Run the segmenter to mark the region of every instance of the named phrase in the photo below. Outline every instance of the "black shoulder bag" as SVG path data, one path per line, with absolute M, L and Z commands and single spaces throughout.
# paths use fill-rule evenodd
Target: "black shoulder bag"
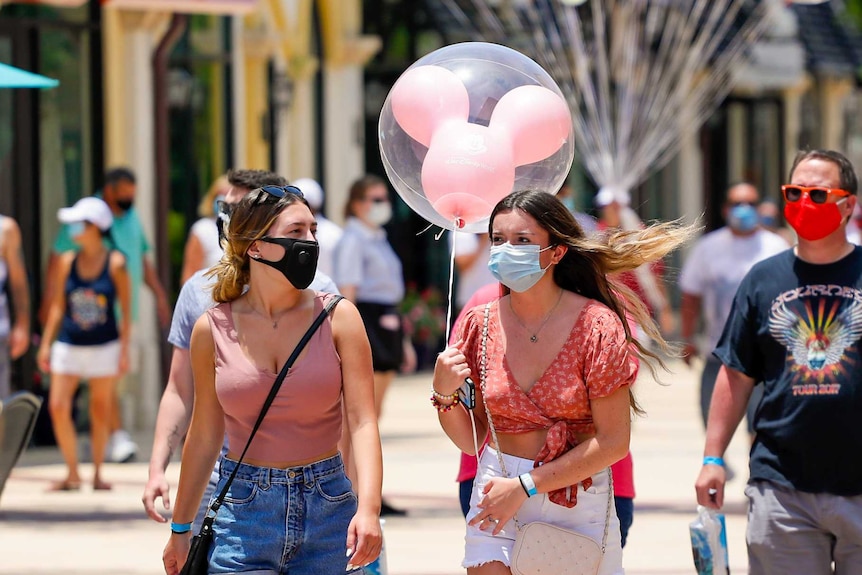
M 208 571 L 208 557 L 213 538 L 213 525 L 216 514 L 221 506 L 238 471 L 239 467 L 254 437 L 283 382 L 290 368 L 313 335 L 338 303 L 344 297 L 336 295 L 317 317 L 303 336 L 277 376 L 265 401 L 245 447 L 230 477 L 208 511 L 198 534 L 193 537 L 187 559 L 179 575 L 206 575 Z

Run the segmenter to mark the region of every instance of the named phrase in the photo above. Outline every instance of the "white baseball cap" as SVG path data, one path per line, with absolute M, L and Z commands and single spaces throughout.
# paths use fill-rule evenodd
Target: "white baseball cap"
M 308 178 L 301 178 L 292 182 L 293 185 L 301 190 L 306 200 L 312 209 L 316 211 L 322 207 L 324 195 L 323 191 L 319 183 L 312 179 Z
M 600 208 L 607 206 L 613 203 L 617 203 L 623 206 L 627 206 L 630 205 L 631 199 L 629 192 L 627 190 L 620 188 L 611 186 L 609 187 L 603 187 L 599 190 L 594 199 L 595 205 Z
M 109 207 L 102 199 L 92 196 L 79 199 L 73 206 L 58 210 L 58 218 L 61 223 L 68 224 L 79 222 L 89 222 L 96 226 L 103 232 L 111 228 L 113 221 L 113 216 Z

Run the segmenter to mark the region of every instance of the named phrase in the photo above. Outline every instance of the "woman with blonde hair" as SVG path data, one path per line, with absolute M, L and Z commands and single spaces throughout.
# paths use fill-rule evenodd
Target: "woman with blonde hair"
M 631 413 L 640 411 L 630 391 L 640 358 L 661 362 L 659 358 L 633 338 L 627 319 L 630 315 L 663 350 L 668 347 L 644 306 L 629 290 L 608 280 L 609 274 L 634 268 L 664 256 L 691 235 L 692 230 L 672 224 L 657 224 L 639 231 L 614 233 L 603 240 L 588 239 L 565 206 L 553 195 L 539 191 L 518 191 L 501 200 L 492 211 L 489 227 L 490 247 L 489 268 L 505 288 L 503 297 L 468 311 L 459 328 L 455 342 L 437 358 L 431 398 L 445 432 L 462 451 L 472 455 L 476 451 L 469 413 L 460 407 L 457 391 L 469 376 L 476 384 L 475 418 L 480 441 L 491 431 L 491 442 L 481 455 L 468 520 L 464 565 L 472 575 L 509 573 L 517 530 L 530 522 L 543 521 L 590 537 L 602 550 L 597 571 L 602 575 L 623 573 L 619 523 L 614 508 L 609 466 L 628 454 Z M 561 551 L 549 549 L 549 556 Z
M 215 516 L 208 573 L 260 572 L 301 574 L 337 573 L 360 568 L 377 558 L 382 543 L 379 516 L 382 481 L 382 456 L 374 406 L 371 352 L 359 314 L 352 303 L 342 300 L 315 332 L 289 372 L 241 462 L 237 462 L 277 375 L 310 325 L 335 296 L 306 289 L 314 276 L 318 252 L 313 215 L 298 188 L 266 186 L 247 194 L 231 212 L 224 258 L 211 272 L 217 280 L 212 293 L 217 304 L 196 322 L 191 338 L 191 357 L 195 388 L 193 415 L 185 446 L 170 539 L 162 556 L 168 575 L 179 573 L 189 553 L 191 525 L 226 432 L 229 449 L 220 466 L 218 494 L 236 469 L 226 497 Z M 355 495 L 336 446 L 342 433 L 342 407 L 346 416 L 356 460 L 358 490 Z
M 210 268 L 220 261 L 223 252 L 220 245 L 216 219 L 218 214 L 218 202 L 223 201 L 230 189 L 230 185 L 227 177 L 223 175 L 216 179 L 201 200 L 198 207 L 198 214 L 200 218 L 191 226 L 184 250 L 181 283 L 185 283 L 196 271 Z

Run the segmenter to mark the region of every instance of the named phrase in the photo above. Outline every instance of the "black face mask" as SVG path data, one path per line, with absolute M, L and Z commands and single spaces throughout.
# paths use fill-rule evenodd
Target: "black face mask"
M 280 271 L 296 289 L 306 289 L 312 282 L 315 275 L 319 253 L 319 242 L 288 238 L 271 238 L 267 237 L 260 240 L 265 242 L 282 246 L 285 251 L 284 256 L 279 261 L 271 261 L 260 258 L 255 259 Z
M 132 208 L 134 202 L 130 199 L 124 199 L 118 200 L 116 202 L 117 207 L 121 209 L 124 212 L 126 212 Z

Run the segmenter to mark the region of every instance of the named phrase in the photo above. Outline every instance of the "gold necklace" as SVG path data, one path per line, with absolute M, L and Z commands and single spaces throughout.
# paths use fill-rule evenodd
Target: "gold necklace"
M 550 318 L 552 314 L 560 304 L 564 290 L 560 287 L 560 292 L 556 303 L 545 316 L 542 321 L 537 330 L 533 332 L 529 339 L 531 343 L 536 343 L 538 340 L 538 335 Z M 529 333 L 529 329 L 514 310 L 511 301 L 511 294 L 508 301 L 510 310 L 517 322 L 525 331 Z

